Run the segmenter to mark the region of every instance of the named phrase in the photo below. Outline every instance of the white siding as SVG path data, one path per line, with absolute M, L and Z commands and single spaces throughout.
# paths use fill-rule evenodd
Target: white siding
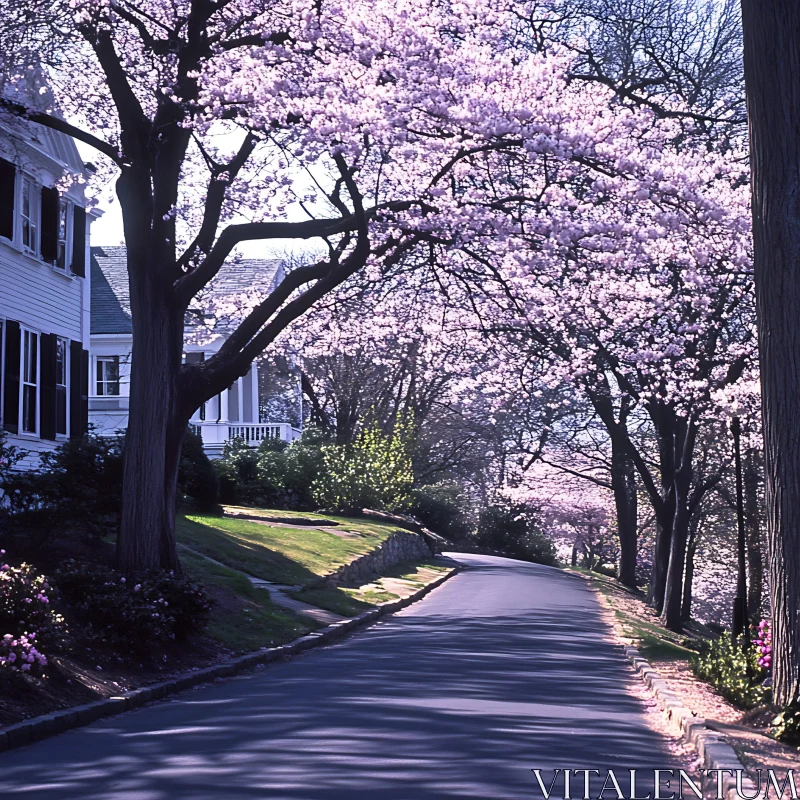
M 21 254 L 4 241 L 0 241 L 0 316 L 17 321 L 40 332 L 56 334 L 73 340 L 82 341 L 83 279 L 67 277 L 42 262 Z

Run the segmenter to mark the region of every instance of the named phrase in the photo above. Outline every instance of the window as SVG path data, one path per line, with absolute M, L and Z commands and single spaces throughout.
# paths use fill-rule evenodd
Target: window
M 119 396 L 120 390 L 119 356 L 112 356 L 108 357 L 98 357 L 96 365 L 97 391 L 97 396 Z
M 67 265 L 68 243 L 69 232 L 70 212 L 71 208 L 69 202 L 63 199 L 59 203 L 58 234 L 56 268 L 66 271 Z
M 38 254 L 38 229 L 40 194 L 35 184 L 30 178 L 23 176 L 21 183 L 21 205 L 20 209 L 21 225 L 21 242 L 23 247 L 34 254 Z
M 55 400 L 56 408 L 56 426 L 55 431 L 57 435 L 67 435 L 68 403 L 67 383 L 68 369 L 68 343 L 66 339 L 56 338 Z
M 22 358 L 22 432 L 36 434 L 38 429 L 37 425 L 38 417 L 38 379 L 39 375 L 38 354 L 38 334 L 24 329 L 23 333 L 21 358 Z

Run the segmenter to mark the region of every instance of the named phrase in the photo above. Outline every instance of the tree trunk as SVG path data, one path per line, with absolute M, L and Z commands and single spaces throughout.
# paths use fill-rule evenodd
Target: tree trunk
M 699 515 L 694 515 L 690 521 L 689 532 L 686 554 L 686 562 L 684 576 L 681 615 L 682 622 L 688 622 L 691 618 L 693 594 L 693 583 L 695 568 L 695 558 L 698 540 L 699 520 Z
M 128 257 L 133 333 L 129 411 L 129 419 L 125 442 L 122 515 L 117 545 L 118 568 L 127 573 L 143 569 L 160 568 L 180 572 L 175 533 L 176 488 L 181 447 L 189 416 L 181 413 L 179 405 L 179 385 L 184 327 L 183 313 L 176 314 L 170 306 L 170 287 L 163 284 L 162 272 L 152 269 L 150 254 L 143 247 L 129 247 Z
M 612 438 L 611 473 L 611 483 L 614 497 L 620 548 L 620 556 L 619 581 L 630 588 L 636 588 L 636 566 L 638 550 L 637 537 L 638 514 L 636 489 L 635 468 L 625 449 Z
M 800 701 L 800 499 L 800 415 L 796 412 L 800 396 L 800 179 L 800 4 L 795 0 L 742 0 L 745 72 L 750 135 L 755 276 L 762 394 L 770 584 L 773 625 L 773 688 L 775 704 L 781 706 Z
M 736 492 L 737 548 L 737 584 L 733 607 L 731 635 L 735 638 L 744 634 L 744 645 L 749 646 L 749 622 L 747 584 L 747 555 L 743 489 L 743 476 L 740 441 L 741 437 L 741 427 L 739 417 L 734 417 L 731 422 L 731 429 L 734 446 L 734 461 Z
M 659 451 L 659 464 L 662 504 L 661 509 L 654 509 L 656 513 L 656 538 L 648 602 L 658 615 L 662 614 L 664 608 L 673 535 L 673 528 L 676 516 L 676 499 L 675 495 L 676 477 L 676 423 L 674 409 L 653 400 L 648 406 L 648 412 L 653 422 L 657 438 Z
M 669 560 L 672 538 L 672 529 L 674 521 L 674 501 L 670 501 L 665 514 L 655 514 L 656 536 L 650 586 L 648 596 L 648 603 L 659 615 L 663 608 Z
M 744 462 L 744 487 L 745 519 L 747 532 L 748 566 L 748 607 L 751 625 L 757 625 L 761 618 L 763 599 L 764 561 L 761 528 L 761 515 L 759 497 L 759 478 L 761 465 L 758 451 L 750 447 L 746 452 Z
M 664 625 L 671 630 L 678 631 L 682 630 L 682 605 L 686 551 L 691 516 L 690 505 L 690 495 L 693 473 L 693 457 L 696 428 L 693 422 L 680 420 L 673 425 L 674 457 L 673 462 L 677 467 L 674 472 L 673 494 L 674 500 L 674 518 L 672 528 L 672 536 L 661 619 Z
M 669 560 L 665 584 L 664 600 L 661 618 L 664 625 L 671 630 L 678 631 L 682 630 L 682 606 L 684 582 L 684 571 L 690 519 L 688 507 L 688 498 L 690 486 L 690 471 L 680 470 L 676 476 L 676 492 L 675 515 L 673 524 Z

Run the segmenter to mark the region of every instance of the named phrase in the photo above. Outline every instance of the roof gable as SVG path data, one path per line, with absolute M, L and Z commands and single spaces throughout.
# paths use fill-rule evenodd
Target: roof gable
M 123 246 L 96 246 L 91 248 L 91 334 L 128 334 L 132 333 L 129 288 L 127 269 L 127 249 Z M 246 296 L 258 288 L 270 292 L 281 275 L 281 259 L 239 259 L 226 262 L 205 294 L 215 301 L 229 299 L 233 301 L 238 297 Z

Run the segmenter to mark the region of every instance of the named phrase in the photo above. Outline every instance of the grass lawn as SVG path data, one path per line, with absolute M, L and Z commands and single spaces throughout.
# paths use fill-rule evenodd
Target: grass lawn
M 372 607 L 399 599 L 399 595 L 384 586 L 384 578 L 401 580 L 411 589 L 416 590 L 428 584 L 440 574 L 447 571 L 448 567 L 428 562 L 411 562 L 397 565 L 389 570 L 374 582 L 360 588 L 311 588 L 289 593 L 294 598 L 344 616 L 354 616 Z
M 181 548 L 181 560 L 186 573 L 193 579 L 203 584 L 215 600 L 206 634 L 236 652 L 252 651 L 262 647 L 278 645 L 290 641 L 319 627 L 315 621 L 306 616 L 297 615 L 272 603 L 268 592 L 262 589 L 256 589 L 244 575 L 231 569 L 214 564 Z
M 635 595 L 612 578 L 580 568 L 572 569 L 588 576 L 593 587 L 605 596 L 625 637 L 636 641 L 636 645 L 644 657 L 653 662 L 688 660 L 697 652 L 696 643 L 687 638 L 687 633 L 676 633 L 665 628 L 658 622 L 658 618 L 653 615 L 642 604 L 642 599 Z M 694 644 L 688 648 L 686 644 Z
M 336 517 L 338 531 L 349 532 L 358 535 L 346 538 L 313 527 L 301 528 L 268 525 L 252 520 L 191 514 L 178 517 L 177 526 L 178 541 L 192 549 L 235 569 L 272 582 L 296 585 L 305 585 L 379 546 L 397 528 L 387 523 Z M 289 518 L 293 512 L 276 511 L 272 512 L 249 508 L 230 509 L 255 516 Z M 297 518 L 321 520 L 335 519 L 307 513 L 296 514 Z

